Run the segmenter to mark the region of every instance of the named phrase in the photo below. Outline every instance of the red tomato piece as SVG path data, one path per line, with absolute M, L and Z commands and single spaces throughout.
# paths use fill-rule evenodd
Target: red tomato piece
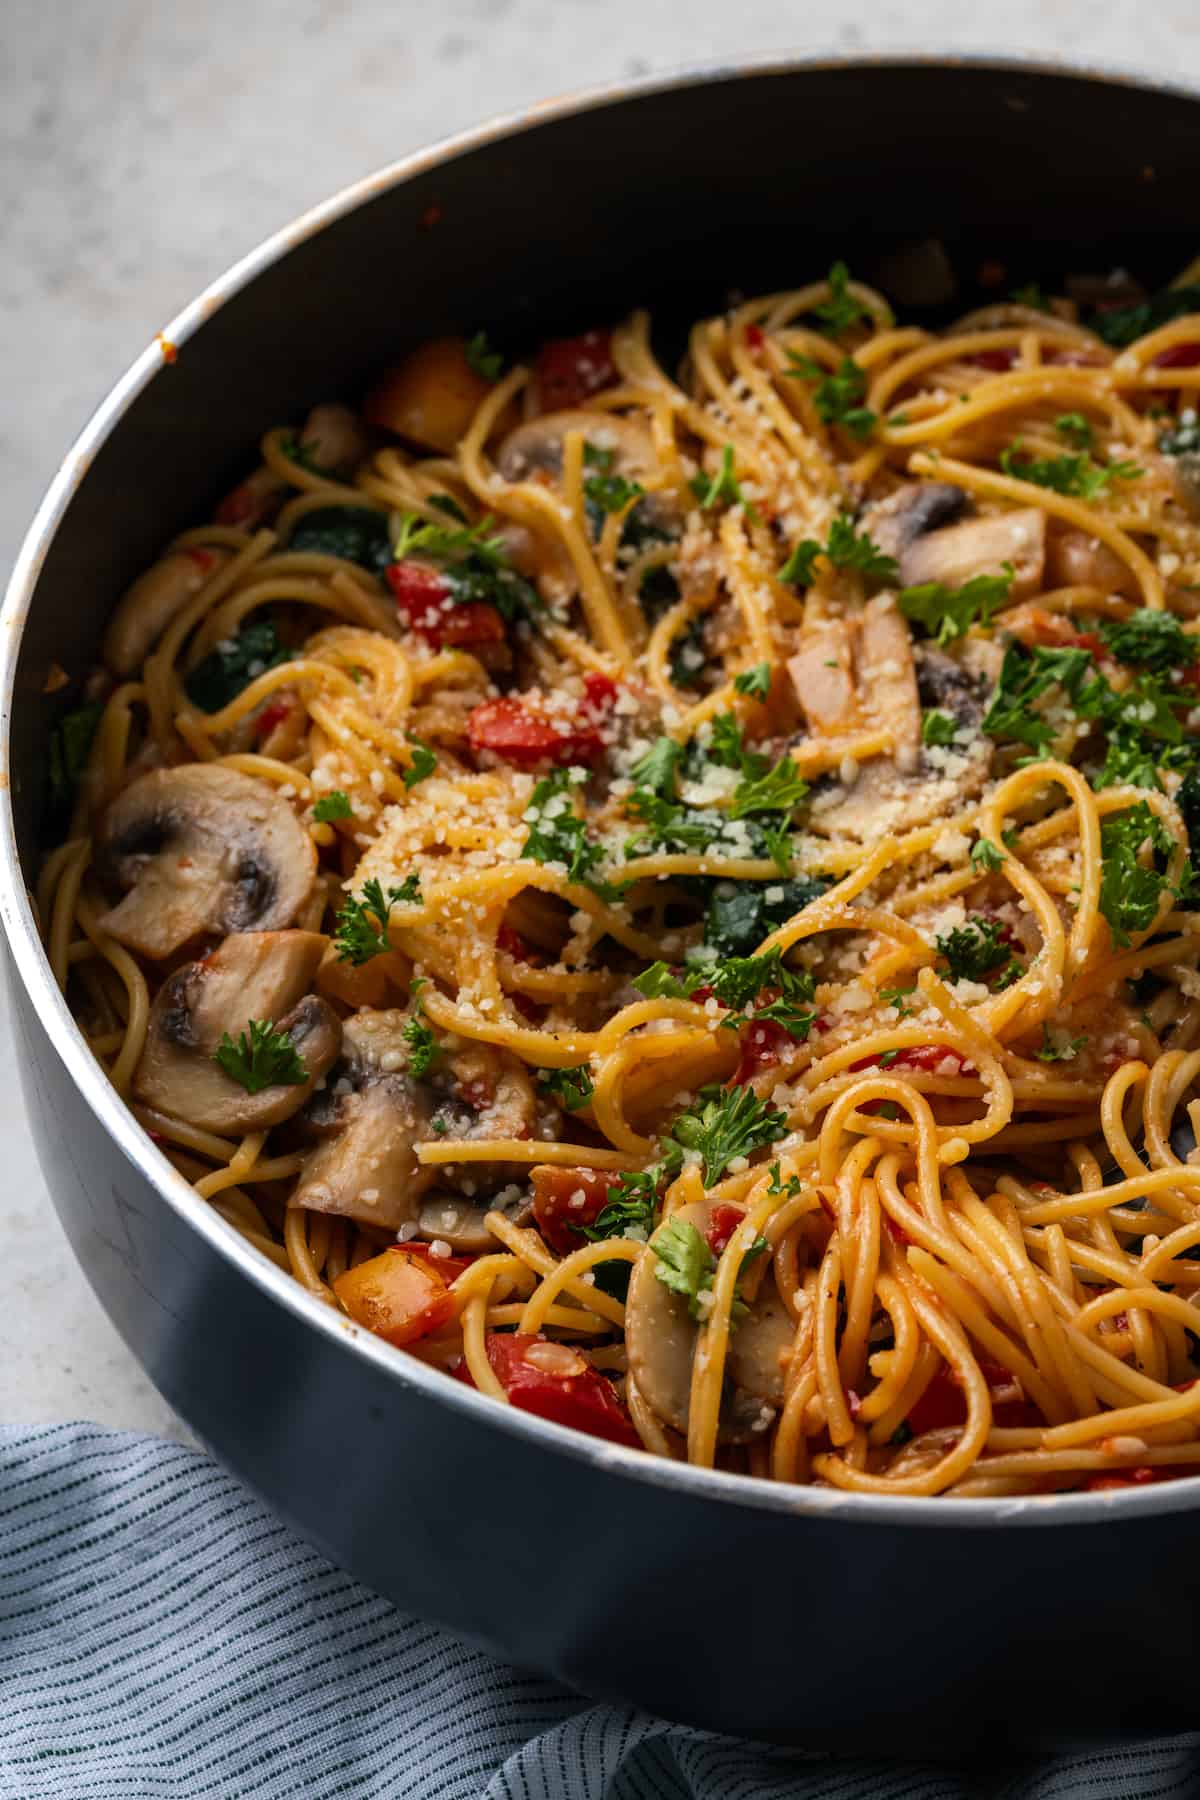
M 761 327 L 755 324 L 751 324 L 746 327 L 745 338 L 748 346 L 754 351 L 760 349 L 765 341 L 765 335 Z
M 544 1337 L 490 1332 L 485 1339 L 490 1366 L 505 1389 L 511 1405 L 557 1423 L 631 1448 L 641 1448 L 640 1440 L 611 1383 L 573 1346 L 554 1342 Z
M 714 1256 L 720 1256 L 726 1248 L 733 1234 L 745 1218 L 745 1209 L 724 1203 L 713 1206 L 705 1235 L 706 1241 Z
M 742 1031 L 740 1043 L 741 1055 L 738 1067 L 731 1079 L 730 1086 L 744 1086 L 763 1070 L 779 1063 L 784 1047 L 794 1041 L 786 1029 L 773 1019 L 752 1023 Z
M 976 352 L 966 360 L 972 364 L 996 372 L 1005 372 L 1014 367 L 1019 357 L 1019 350 L 1015 345 Z
M 967 1416 L 966 1400 L 955 1373 L 943 1362 L 923 1395 L 910 1412 L 906 1421 L 915 1437 L 931 1430 L 947 1428 L 965 1423 Z M 986 1358 L 979 1358 L 979 1365 L 992 1395 L 993 1421 L 997 1426 L 1013 1428 L 1040 1424 L 1040 1414 L 1026 1401 L 1018 1383 L 1006 1368 Z
M 447 1284 L 451 1284 L 468 1268 L 476 1257 L 436 1256 L 430 1243 L 413 1239 L 399 1246 L 407 1256 L 421 1258 L 431 1270 L 439 1275 Z
M 1025 620 L 1014 626 L 1014 635 L 1027 645 L 1047 647 L 1068 647 L 1085 649 L 1097 657 L 1107 655 L 1106 648 L 1097 634 L 1081 631 L 1062 615 L 1054 614 L 1043 608 L 1030 608 Z
M 484 702 L 472 710 L 468 722 L 468 740 L 475 753 L 486 750 L 519 768 L 547 761 L 563 766 L 596 762 L 607 748 L 601 726 L 611 703 L 607 692 L 615 693 L 615 685 L 605 676 L 588 676 L 584 686 L 594 681 L 605 684 L 594 700 L 590 688 L 582 704 L 572 716 L 550 713 L 541 694 L 511 695 Z
M 504 641 L 504 621 L 496 608 L 481 602 L 455 603 L 448 585 L 440 573 L 429 565 L 411 558 L 387 566 L 386 577 L 396 599 L 397 612 L 408 628 L 436 649 L 465 645 Z
M 972 1067 L 958 1052 L 943 1046 L 935 1045 L 921 1045 L 899 1050 L 889 1064 L 882 1066 L 882 1072 L 887 1073 L 890 1069 L 907 1068 L 925 1072 L 939 1072 L 944 1059 L 951 1058 L 956 1066 L 947 1073 L 959 1074 Z M 852 1072 L 881 1068 L 878 1056 L 861 1060 L 851 1065 Z
M 429 1255 L 416 1254 L 407 1246 L 396 1246 L 339 1275 L 332 1284 L 338 1300 L 352 1319 L 394 1345 L 402 1346 L 437 1331 L 454 1316 L 455 1304 L 447 1283 Z
M 608 330 L 595 329 L 574 338 L 548 341 L 542 348 L 536 360 L 535 373 L 542 411 L 554 411 L 576 407 L 589 396 L 615 384 L 619 376 L 611 354 L 611 334 Z
M 1200 366 L 1200 342 L 1179 343 L 1166 349 L 1153 358 L 1151 366 L 1159 368 L 1189 368 Z
M 536 967 L 545 961 L 544 957 L 517 931 L 506 923 L 502 923 L 497 934 L 497 948 L 517 961 Z
M 292 708 L 292 703 L 286 700 L 280 699 L 267 704 L 255 718 L 253 728 L 256 736 L 261 739 L 266 737 L 290 715 Z
M 581 1247 L 585 1241 L 581 1228 L 593 1224 L 607 1202 L 608 1190 L 615 1178 L 606 1172 L 583 1167 L 572 1168 L 553 1165 L 537 1165 L 531 1172 L 534 1216 L 538 1227 L 548 1246 L 560 1255 L 567 1255 Z
M 1167 1465 L 1144 1465 L 1131 1468 L 1115 1469 L 1109 1472 L 1092 1474 L 1084 1484 L 1086 1491 L 1099 1491 L 1123 1489 L 1130 1487 L 1163 1482 L 1197 1474 L 1197 1466 L 1192 1464 L 1171 1464 Z

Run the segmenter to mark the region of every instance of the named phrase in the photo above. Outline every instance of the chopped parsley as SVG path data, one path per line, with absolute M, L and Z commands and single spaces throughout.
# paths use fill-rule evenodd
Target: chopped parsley
M 900 1019 L 911 1016 L 914 1009 L 904 1003 L 916 991 L 915 984 L 902 987 L 883 988 L 878 991 L 880 999 L 895 1009 Z
M 1099 496 L 1116 480 L 1132 481 L 1141 478 L 1145 471 L 1134 462 L 1120 461 L 1100 465 L 1084 452 L 1064 454 L 1053 458 L 1032 458 L 1021 454 L 1021 439 L 1017 440 L 1000 455 L 1000 465 L 1004 472 L 1018 479 L 1073 497 L 1091 500 Z
M 353 817 L 350 801 L 344 791 L 335 789 L 319 798 L 313 806 L 313 817 L 316 822 L 327 823 Z
M 1038 1060 L 1045 1062 L 1054 1062 L 1072 1059 L 1076 1057 L 1089 1040 L 1086 1034 L 1074 1039 L 1067 1034 L 1056 1033 L 1052 1035 L 1048 1025 L 1044 1022 L 1042 1027 L 1043 1039 L 1042 1047 L 1036 1052 Z
M 748 518 L 753 519 L 757 517 L 752 506 L 746 502 L 739 483 L 734 474 L 734 455 L 732 446 L 728 444 L 723 448 L 719 470 L 710 477 L 701 472 L 694 476 L 689 484 L 702 509 L 707 511 L 723 501 L 731 505 L 742 505 Z
M 1200 311 L 1200 287 L 1186 285 L 1167 289 L 1138 303 L 1096 313 L 1089 322 L 1092 330 L 1109 344 L 1120 347 L 1126 346 L 1159 327 L 1189 313 Z
M 803 876 L 776 883 L 716 881 L 712 885 L 707 904 L 704 932 L 704 946 L 721 956 L 744 955 L 752 951 L 776 928 L 789 920 L 824 892 L 828 884 L 819 876 Z
M 72 802 L 81 776 L 86 766 L 95 734 L 104 711 L 104 703 L 98 701 L 87 704 L 64 715 L 52 732 L 49 740 L 48 763 L 51 803 L 57 812 L 65 811 Z
M 269 1021 L 251 1020 L 236 1041 L 226 1032 L 212 1058 L 227 1075 L 237 1082 L 251 1095 L 275 1085 L 300 1085 L 309 1079 L 308 1072 L 291 1039 L 286 1033 L 278 1032 Z
M 491 604 L 507 622 L 522 617 L 532 619 L 542 611 L 542 603 L 534 586 L 510 566 L 504 537 L 491 531 L 494 521 L 489 515 L 474 526 L 458 523 L 444 526 L 411 513 L 402 515 L 393 548 L 393 561 L 400 562 L 413 555 L 426 557 L 440 564 L 443 582 L 452 604 Z
M 665 962 L 656 962 L 634 979 L 633 986 L 647 998 L 687 999 L 700 990 L 707 990 L 730 1014 L 721 1025 L 733 1029 L 769 1018 L 782 1026 L 794 1039 L 806 1039 L 817 1016 L 805 1003 L 813 998 L 814 982 L 810 971 L 794 971 L 783 964 L 781 951 L 774 948 L 758 956 L 728 958 L 722 961 L 690 967 L 677 976 Z M 776 997 L 749 1015 L 743 1010 L 765 990 L 774 990 Z
M 656 1276 L 664 1285 L 687 1299 L 689 1315 L 699 1321 L 706 1315 L 700 1296 L 712 1289 L 717 1260 L 705 1239 L 693 1224 L 673 1216 L 656 1233 L 649 1246 L 657 1259 Z M 742 1267 L 768 1249 L 766 1238 L 758 1237 L 743 1258 Z M 731 1323 L 736 1324 L 749 1310 L 738 1295 L 731 1310 Z
M 1128 947 L 1132 933 L 1146 930 L 1154 921 L 1167 878 L 1158 869 L 1158 859 L 1167 857 L 1175 846 L 1158 816 L 1143 800 L 1122 812 L 1105 818 L 1101 826 L 1102 869 L 1099 910 L 1109 925 L 1115 946 Z
M 660 736 L 631 769 L 630 775 L 636 787 L 646 789 L 663 799 L 670 800 L 675 796 L 677 783 L 677 770 L 683 756 L 683 750 L 679 743 L 667 736 Z
M 736 692 L 748 697 L 765 698 L 770 689 L 772 677 L 772 668 L 770 663 L 764 661 L 742 672 L 735 677 L 733 684 Z
M 683 1165 L 683 1152 L 690 1152 L 700 1160 L 705 1187 L 713 1186 L 721 1177 L 732 1160 L 748 1156 L 787 1135 L 786 1115 L 760 1099 L 750 1087 L 727 1089 L 706 1087 L 700 1091 L 700 1104 L 675 1118 L 665 1148 L 669 1172 L 677 1172 Z
M 585 820 L 576 813 L 572 804 L 572 790 L 586 779 L 586 772 L 578 769 L 557 769 L 536 783 L 525 818 L 530 827 L 521 855 L 543 864 L 560 864 L 569 882 L 595 886 L 588 878 L 604 856 L 603 849 L 590 839 Z
M 982 730 L 992 736 L 1025 744 L 1038 754 L 1043 752 L 1055 736 L 1054 727 L 1043 716 L 1033 710 L 1034 703 L 1059 682 L 1070 692 L 1076 690 L 1091 665 L 1090 653 L 1081 649 L 1036 649 L 1030 656 L 1014 643 L 1007 650 L 996 689 L 982 724 Z
M 480 329 L 467 341 L 464 348 L 467 362 L 471 369 L 482 378 L 493 383 L 499 378 L 503 365 L 503 358 L 501 354 L 490 347 L 487 334 Z
M 1047 297 L 1038 283 L 1033 282 L 1012 290 L 1010 297 L 1012 303 L 1034 310 L 1046 312 L 1050 310 Z
M 649 1170 L 623 1173 L 607 1190 L 606 1203 L 592 1224 L 576 1227 L 588 1241 L 601 1241 L 616 1236 L 629 1236 L 646 1239 L 653 1230 L 658 1200 L 658 1188 L 665 1172 L 657 1165 Z
M 1112 657 L 1125 664 L 1146 669 L 1165 678 L 1173 671 L 1195 661 L 1200 645 L 1200 640 L 1185 631 L 1180 620 L 1175 615 L 1164 610 L 1142 608 L 1121 621 L 1105 620 L 1099 623 L 1099 633 Z
M 558 1098 L 564 1109 L 569 1112 L 578 1110 L 589 1102 L 594 1092 L 594 1085 L 588 1066 L 585 1064 L 567 1068 L 543 1069 L 538 1072 L 538 1082 L 549 1092 Z
M 840 425 L 858 440 L 866 440 L 878 422 L 876 413 L 861 404 L 867 385 L 866 373 L 852 357 L 844 357 L 835 372 L 830 373 L 811 358 L 789 350 L 788 355 L 793 366 L 784 372 L 789 377 L 803 380 L 814 386 L 813 401 L 818 416 L 824 423 Z
M 898 608 L 906 619 L 920 624 L 939 646 L 946 646 L 963 636 L 975 622 L 987 627 L 996 611 L 1007 602 L 1013 576 L 1012 566 L 1006 563 L 1004 573 L 998 576 L 981 575 L 971 578 L 961 588 L 951 589 L 937 581 L 902 589 L 898 596 Z
M 948 746 L 954 742 L 958 729 L 957 721 L 950 715 L 937 709 L 923 711 L 921 731 L 922 743 L 928 747 Z
M 770 1177 L 767 1190 L 768 1195 L 790 1198 L 797 1197 L 802 1191 L 802 1184 L 799 1177 L 793 1174 L 783 1181 L 781 1174 L 781 1164 L 777 1161 L 770 1165 L 769 1173 Z
M 1093 440 L 1093 426 L 1083 413 L 1076 411 L 1061 415 L 1053 422 L 1056 433 L 1076 450 L 1090 450 Z
M 184 683 L 185 691 L 192 703 L 207 713 L 219 712 L 242 692 L 251 682 L 268 669 L 288 660 L 291 653 L 281 645 L 275 626 L 269 619 L 257 618 L 244 624 L 233 639 L 221 642 L 187 676 Z
M 833 520 L 824 546 L 813 539 L 806 539 L 797 544 L 778 573 L 779 580 L 798 586 L 810 586 L 814 578 L 816 557 L 823 555 L 837 570 L 850 570 L 883 582 L 893 581 L 899 572 L 896 560 L 882 552 L 867 533 L 857 533 L 852 517 L 847 513 L 841 513 Z
M 389 888 L 386 894 L 377 878 L 364 883 L 361 897 L 349 896 L 336 915 L 333 945 L 339 959 L 360 966 L 391 949 L 387 933 L 391 909 L 396 904 L 421 904 L 419 878 L 414 871 L 401 886 Z
M 778 811 L 790 815 L 808 792 L 808 784 L 800 776 L 793 758 L 785 752 L 773 766 L 757 777 L 746 776 L 735 791 L 730 804 L 729 817 L 734 820 L 752 815 Z
M 584 483 L 585 498 L 606 515 L 624 511 L 633 502 L 644 495 L 645 490 L 639 483 L 630 481 L 618 474 L 602 473 L 587 478 Z
M 935 939 L 936 948 L 947 963 L 949 978 L 953 981 L 993 981 L 997 988 L 1007 987 L 1024 972 L 1024 966 L 1006 941 L 1007 928 L 999 922 L 981 915 L 972 915 L 961 925 Z
M 991 840 L 981 836 L 972 847 L 970 853 L 971 867 L 979 874 L 994 872 L 1003 866 L 1004 858 L 1000 850 Z
M 406 789 L 412 789 L 433 773 L 437 766 L 437 756 L 429 746 L 410 732 L 406 734 L 406 738 L 413 750 L 412 761 L 403 774 L 403 783 Z
M 860 320 L 872 321 L 871 311 L 849 292 L 850 273 L 845 262 L 838 259 L 831 267 L 828 274 L 830 297 L 813 308 L 814 316 L 820 320 L 828 335 L 838 338 L 852 325 Z
M 402 1029 L 401 1036 L 411 1047 L 409 1071 L 415 1079 L 423 1079 L 440 1061 L 444 1053 L 439 1045 L 431 1028 L 421 1018 L 414 1016 L 408 1020 Z

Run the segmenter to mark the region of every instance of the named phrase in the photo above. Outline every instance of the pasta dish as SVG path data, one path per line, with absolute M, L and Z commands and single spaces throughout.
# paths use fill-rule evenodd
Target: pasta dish
M 260 1252 L 367 1330 L 503 1403 L 656 1455 L 782 1481 L 893 1495 L 1025 1495 L 1153 1482 L 1200 1471 L 1200 890 L 1191 853 L 1200 818 L 1200 268 L 1153 295 L 1122 275 L 1010 292 L 1003 269 L 980 270 L 982 305 L 949 323 L 907 323 L 841 263 L 807 287 L 736 303 L 660 355 L 644 312 L 512 361 L 482 333 L 423 344 L 382 376 L 357 409 L 333 402 L 265 433 L 258 465 L 127 590 L 50 752 L 57 835 L 37 896 L 53 970 L 109 1078 L 179 1173 Z

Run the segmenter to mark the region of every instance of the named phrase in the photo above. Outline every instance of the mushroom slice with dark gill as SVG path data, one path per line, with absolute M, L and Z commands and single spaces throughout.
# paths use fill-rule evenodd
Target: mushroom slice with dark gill
M 310 991 L 327 939 L 321 934 L 299 931 L 233 933 L 209 958 L 180 967 L 162 985 L 151 1009 L 145 1047 L 134 1078 L 134 1094 L 153 1107 L 202 1128 L 227 1134 L 266 1129 L 297 1113 L 337 1057 L 342 1031 L 334 1009 Z M 268 1022 L 290 1040 L 307 1074 L 303 1082 L 273 1084 L 251 1094 L 213 1059 L 226 1032 L 235 1043 L 252 1020 Z
M 897 559 L 901 588 L 935 582 L 957 589 L 977 575 L 998 576 L 1012 570 L 1010 597 L 1015 601 L 1041 589 L 1046 553 L 1046 515 L 1036 506 L 992 514 L 964 516 L 967 496 L 949 483 L 908 483 L 872 507 L 863 516 L 862 527 L 881 551 Z
M 881 594 L 853 614 L 836 616 L 804 627 L 788 669 L 812 736 L 840 738 L 873 725 L 891 731 L 893 753 L 843 765 L 836 776 L 815 785 L 810 815 L 814 831 L 865 838 L 918 827 L 955 808 L 981 790 L 990 764 L 991 743 L 977 731 L 984 708 L 984 686 L 979 677 L 952 657 L 923 644 L 914 650 L 909 629 L 890 594 Z M 947 712 L 962 735 L 945 750 L 922 749 L 922 706 Z
M 135 780 L 114 799 L 102 817 L 96 839 L 96 867 L 104 885 L 125 891 L 125 897 L 100 919 L 101 928 L 134 951 L 154 959 L 166 959 L 203 937 L 237 932 L 279 930 L 291 924 L 311 892 L 316 870 L 316 848 L 289 805 L 269 784 L 210 762 L 153 771 Z
M 412 1049 L 405 1035 L 412 1014 L 402 1009 L 362 1009 L 344 1022 L 342 1058 L 325 1089 L 313 1098 L 303 1119 L 308 1132 L 323 1140 L 307 1159 L 292 1201 L 297 1205 L 347 1216 L 393 1230 L 415 1223 L 421 1236 L 448 1241 L 454 1249 L 473 1250 L 485 1239 L 484 1208 L 474 1197 L 513 1177 L 512 1164 L 464 1163 L 460 1170 L 420 1166 L 416 1146 L 446 1137 L 474 1140 L 530 1136 L 536 1105 L 532 1084 L 522 1064 L 487 1045 L 473 1045 L 450 1056 L 430 1078 L 417 1080 L 407 1071 Z M 453 1180 L 464 1189 L 460 1199 L 442 1191 Z M 438 1197 L 423 1208 L 422 1201 L 436 1181 Z
M 687 1298 L 667 1287 L 657 1276 L 658 1261 L 651 1247 L 634 1266 L 626 1303 L 625 1328 L 630 1373 L 655 1416 L 681 1434 L 687 1431 L 693 1360 L 700 1327 L 689 1315 Z M 730 1333 L 718 1436 L 722 1443 L 746 1443 L 763 1435 L 783 1401 L 786 1370 L 796 1332 L 767 1272 L 748 1314 Z M 711 1208 L 708 1202 L 695 1202 L 680 1208 L 671 1218 L 704 1234 L 710 1222 Z

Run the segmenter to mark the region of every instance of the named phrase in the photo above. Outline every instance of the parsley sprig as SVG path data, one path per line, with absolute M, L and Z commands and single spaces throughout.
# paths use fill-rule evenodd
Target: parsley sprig
M 1012 565 L 1006 563 L 1003 575 L 980 575 L 972 578 L 959 588 L 952 589 L 937 581 L 901 589 L 897 603 L 904 617 L 921 625 L 938 645 L 944 647 L 965 635 L 972 625 L 977 623 L 986 628 L 997 610 L 1007 603 L 1013 575 Z
M 1114 944 L 1121 948 L 1129 946 L 1132 934 L 1148 929 L 1154 921 L 1168 879 L 1158 865 L 1175 848 L 1172 839 L 1156 813 L 1144 800 L 1125 810 L 1104 819 L 1101 826 L 1102 869 L 1099 910 L 1109 924 Z
M 1102 465 L 1096 463 L 1086 452 L 1068 453 L 1052 458 L 1036 458 L 1022 454 L 1021 439 L 1017 440 L 1000 454 L 1000 465 L 1003 471 L 1017 479 L 1050 489 L 1067 496 L 1091 500 L 1099 496 L 1116 480 L 1131 481 L 1141 478 L 1145 472 L 1139 465 L 1126 461 L 1115 461 Z
M 586 778 L 586 770 L 570 768 L 555 770 L 536 784 L 524 817 L 530 828 L 521 854 L 543 864 L 562 864 L 568 882 L 591 886 L 598 892 L 612 892 L 590 878 L 593 870 L 604 860 L 604 850 L 590 838 L 585 819 L 574 808 L 573 793 Z
M 753 507 L 745 498 L 734 472 L 734 448 L 728 444 L 723 447 L 719 468 L 711 477 L 699 471 L 688 484 L 703 510 L 710 510 L 722 502 L 743 507 L 748 518 L 756 520 L 757 515 Z
M 946 962 L 949 978 L 953 981 L 989 982 L 998 990 L 1011 985 L 1024 971 L 1024 966 L 1006 940 L 1006 928 L 999 922 L 981 915 L 971 915 L 963 924 L 935 938 L 936 947 Z
M 699 1321 L 706 1315 L 701 1295 L 712 1289 L 717 1263 L 716 1256 L 693 1223 L 675 1217 L 667 1221 L 655 1234 L 650 1246 L 657 1260 L 655 1271 L 657 1279 L 674 1292 L 686 1297 L 690 1317 Z M 767 1251 L 767 1240 L 760 1235 L 743 1257 L 739 1277 L 751 1260 Z M 735 1325 L 748 1313 L 748 1307 L 736 1292 L 731 1314 L 731 1323 Z
M 333 946 L 339 959 L 358 967 L 391 949 L 388 928 L 392 906 L 421 904 L 420 877 L 414 872 L 400 885 L 384 890 L 378 878 L 364 882 L 361 897 L 349 896 L 336 916 Z
M 812 585 L 817 557 L 824 556 L 835 569 L 856 571 L 866 577 L 883 582 L 894 581 L 898 573 L 898 565 L 895 559 L 883 553 L 868 533 L 859 533 L 849 513 L 840 513 L 833 521 L 824 545 L 813 539 L 805 539 L 796 545 L 777 573 L 781 581 L 804 588 Z
M 668 1170 L 676 1174 L 683 1165 L 685 1151 L 699 1157 L 705 1186 L 714 1186 L 734 1159 L 748 1156 L 787 1135 L 786 1115 L 758 1097 L 750 1086 L 727 1089 L 706 1087 L 700 1091 L 700 1105 L 676 1117 L 664 1147 Z
M 845 261 L 837 260 L 831 267 L 828 274 L 830 297 L 813 308 L 815 317 L 819 319 L 830 336 L 839 337 L 852 325 L 861 320 L 873 323 L 871 311 L 849 291 L 850 273 Z
M 567 1068 L 543 1069 L 538 1072 L 538 1081 L 547 1091 L 558 1098 L 565 1111 L 571 1112 L 579 1110 L 589 1102 L 594 1092 L 594 1083 L 588 1066 L 584 1064 Z
M 313 804 L 313 819 L 319 823 L 328 823 L 353 817 L 350 801 L 344 791 L 335 789 L 323 795 Z
M 817 1016 L 807 1004 L 814 996 L 814 980 L 809 970 L 795 971 L 783 964 L 781 950 L 774 948 L 758 956 L 726 958 L 711 964 L 694 965 L 677 975 L 665 962 L 656 962 L 634 979 L 633 986 L 647 998 L 686 999 L 705 988 L 729 1014 L 721 1025 L 733 1029 L 768 1018 L 778 1023 L 797 1040 L 806 1039 Z M 776 995 L 771 1001 L 748 1014 L 747 1009 L 766 990 Z
M 786 376 L 804 381 L 813 387 L 813 403 L 819 419 L 826 423 L 839 425 L 860 441 L 869 437 L 877 422 L 877 414 L 861 403 L 866 392 L 867 374 L 852 357 L 844 356 L 836 370 L 831 373 L 812 358 L 788 350 L 791 367 L 784 371 Z
M 308 1071 L 291 1038 L 285 1033 L 277 1031 L 270 1021 L 251 1019 L 235 1041 L 226 1031 L 212 1058 L 227 1075 L 237 1082 L 251 1095 L 275 1085 L 300 1085 L 309 1079 Z

